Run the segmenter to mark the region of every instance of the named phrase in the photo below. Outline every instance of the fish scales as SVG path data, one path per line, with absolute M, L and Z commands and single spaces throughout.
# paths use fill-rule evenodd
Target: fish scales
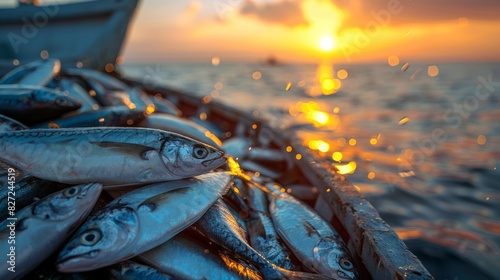
M 16 212 L 17 221 L 6 220 L 0 223 L 0 252 L 6 252 L 0 255 L 0 279 L 4 280 L 11 279 L 18 279 L 41 263 L 53 253 L 64 241 L 83 220 L 90 211 L 97 200 L 102 189 L 101 184 L 90 184 L 73 186 L 60 191 L 46 197 Z M 11 234 L 11 225 L 15 223 L 15 274 L 7 269 L 10 267 L 8 254 L 13 243 L 9 245 L 7 240 Z
M 172 182 L 166 182 L 153 185 L 151 191 L 147 186 L 136 190 L 114 200 L 106 208 L 90 217 L 80 228 L 62 250 L 57 261 L 58 270 L 62 272 L 71 272 L 86 271 L 103 267 L 133 257 L 151 249 L 165 242 L 192 224 L 202 216 L 216 200 L 226 192 L 232 176 L 225 172 L 213 172 L 191 178 Z M 180 186 L 182 181 L 185 186 Z M 161 190 L 163 184 L 163 193 Z
M 287 193 L 283 193 L 277 198 L 272 198 L 270 206 L 270 212 L 277 231 L 280 236 L 300 261 L 310 270 L 335 279 L 358 279 L 358 273 L 341 238 L 328 222 L 323 219 L 308 206 L 297 200 Z
M 215 250 L 201 244 L 187 237 L 185 234 L 181 233 L 168 241 L 138 256 L 140 260 L 165 272 L 179 279 L 193 280 L 202 279 L 225 279 L 230 280 L 245 279 L 260 280 L 262 279 L 258 273 L 248 266 L 239 265 L 233 260 L 221 253 L 214 252 Z M 237 265 L 229 266 L 226 262 L 231 261 Z M 197 264 L 196 269 L 192 267 L 192 263 Z
M 28 174 L 45 179 L 69 184 L 87 182 L 90 175 L 96 181 L 106 185 L 125 185 L 135 183 L 149 183 L 187 178 L 212 170 L 225 162 L 222 151 L 205 144 L 177 134 L 154 129 L 138 128 L 75 128 L 71 129 L 37 129 L 9 132 L 0 134 L 0 160 L 13 166 Z

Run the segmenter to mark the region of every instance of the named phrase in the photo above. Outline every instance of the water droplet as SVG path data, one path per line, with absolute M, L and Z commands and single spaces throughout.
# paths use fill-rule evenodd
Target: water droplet
M 409 63 L 406 63 L 402 66 L 401 70 L 404 72 L 409 68 L 410 64 Z
M 409 120 L 409 118 L 407 117 L 403 117 L 403 118 L 399 120 L 398 124 L 401 125 L 402 125 L 406 124 Z

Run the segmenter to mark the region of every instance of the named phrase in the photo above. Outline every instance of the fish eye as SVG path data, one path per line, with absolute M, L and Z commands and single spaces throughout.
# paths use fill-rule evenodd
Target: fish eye
M 79 188 L 76 186 L 68 188 L 63 191 L 63 195 L 67 197 L 72 197 L 76 196 L 79 192 Z
M 64 106 L 68 104 L 67 100 L 62 98 L 59 98 L 55 99 L 55 102 L 57 105 Z
M 82 234 L 80 238 L 80 242 L 82 245 L 91 246 L 95 244 L 101 239 L 102 235 L 100 231 L 95 229 L 92 229 Z
M 347 257 L 342 257 L 339 262 L 340 265 L 343 269 L 348 270 L 352 270 L 354 267 L 351 261 L 346 258 Z
M 202 159 L 206 158 L 208 154 L 208 150 L 204 147 L 200 145 L 195 145 L 193 151 L 193 156 L 198 159 Z

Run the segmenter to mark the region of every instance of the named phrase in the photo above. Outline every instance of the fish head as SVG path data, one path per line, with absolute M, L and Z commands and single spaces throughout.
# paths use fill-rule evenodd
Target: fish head
M 111 208 L 106 208 L 99 212 L 84 223 L 62 250 L 57 259 L 57 269 L 61 272 L 76 272 L 92 270 L 118 262 L 126 258 L 138 235 L 139 227 L 139 223 L 136 211 L 129 207 L 118 206 Z
M 54 106 L 63 109 L 63 108 L 67 110 L 75 110 L 81 107 L 82 105 L 80 101 L 75 98 L 68 96 L 61 95 L 61 96 L 56 97 L 54 100 Z
M 92 183 L 90 184 L 78 185 L 69 187 L 65 189 L 52 194 L 43 199 L 40 200 L 33 205 L 32 210 L 33 216 L 43 220 L 59 221 L 66 220 L 72 217 L 81 216 L 85 216 L 92 209 L 100 194 L 102 189 L 102 185 L 97 183 Z
M 67 111 L 76 110 L 82 106 L 81 102 L 76 98 L 68 95 L 62 94 L 58 92 L 45 89 L 41 89 L 34 92 L 33 94 L 37 101 L 46 103 L 50 103 L 52 107 Z
M 164 141 L 161 152 L 163 162 L 167 170 L 176 175 L 182 178 L 185 178 L 201 174 L 212 170 L 227 162 L 223 151 L 204 143 L 186 137 L 180 136 L 174 136 Z
M 345 247 L 340 240 L 336 240 L 333 238 L 322 238 L 314 249 L 313 251 L 314 257 L 317 261 L 327 267 L 327 271 L 323 271 L 321 272 L 332 276 L 334 280 L 335 279 L 345 279 L 354 280 L 359 279 L 359 275 L 350 256 L 349 256 Z

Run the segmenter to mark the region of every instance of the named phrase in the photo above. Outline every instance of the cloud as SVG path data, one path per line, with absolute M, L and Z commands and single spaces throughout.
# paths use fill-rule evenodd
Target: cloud
M 301 7 L 301 1 L 291 1 L 287 0 L 278 2 L 270 3 L 259 5 L 255 4 L 252 0 L 246 0 L 240 9 L 240 14 L 250 16 L 254 16 L 263 21 L 274 24 L 284 25 L 290 27 L 295 27 L 308 24 L 304 17 Z
M 401 8 L 401 12 L 391 15 L 390 24 L 395 25 L 418 23 L 431 23 L 441 21 L 455 20 L 461 17 L 465 17 L 471 20 L 479 20 L 483 21 L 490 20 L 498 20 L 498 15 L 500 11 L 500 1 L 496 0 L 479 0 L 475 1 L 465 0 L 420 0 L 416 1 L 406 0 L 329 0 L 334 4 L 351 14 L 346 24 L 359 26 L 374 18 L 373 13 L 378 13 L 384 10 L 387 11 L 390 5 L 395 5 Z

